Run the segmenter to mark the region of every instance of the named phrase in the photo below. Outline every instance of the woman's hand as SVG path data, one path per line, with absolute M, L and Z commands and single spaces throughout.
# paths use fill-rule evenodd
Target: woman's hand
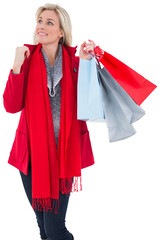
M 93 42 L 95 41 L 89 40 L 88 39 L 89 43 L 83 42 L 83 43 L 80 48 L 79 55 L 79 57 L 83 59 L 88 60 L 90 59 L 89 53 L 87 52 L 92 51 L 94 51 L 94 49 L 96 46 L 97 45 Z
M 29 57 L 30 53 L 29 48 L 25 46 L 21 46 L 23 47 L 17 47 L 16 50 L 14 62 L 13 66 L 12 70 L 13 68 L 13 72 L 17 74 L 20 73 L 20 69 L 26 57 Z

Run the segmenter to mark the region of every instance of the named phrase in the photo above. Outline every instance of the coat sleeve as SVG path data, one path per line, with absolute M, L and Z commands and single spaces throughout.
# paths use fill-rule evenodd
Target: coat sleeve
M 24 98 L 25 80 L 24 65 L 25 61 L 22 66 L 19 74 L 13 74 L 12 71 L 14 69 L 11 69 L 9 73 L 8 80 L 6 83 L 5 89 L 3 95 L 3 104 L 6 111 L 10 113 L 16 113 L 22 110 L 24 106 Z

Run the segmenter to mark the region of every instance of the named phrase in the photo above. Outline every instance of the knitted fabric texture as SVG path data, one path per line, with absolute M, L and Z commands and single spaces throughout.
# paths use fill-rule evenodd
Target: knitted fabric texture
M 57 57 L 53 66 L 50 65 L 47 55 L 42 47 L 41 49 L 45 63 L 47 72 L 47 83 L 49 94 L 50 103 L 52 112 L 52 117 L 53 121 L 54 131 L 56 143 L 56 148 L 58 143 L 58 138 L 60 126 L 60 117 L 61 99 L 61 88 L 60 81 L 62 77 L 63 73 L 62 72 L 62 48 L 61 44 L 59 44 L 58 49 L 58 57 Z

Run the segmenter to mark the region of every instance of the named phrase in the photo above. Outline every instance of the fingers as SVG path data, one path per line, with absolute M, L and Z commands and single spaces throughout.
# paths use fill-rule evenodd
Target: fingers
M 28 47 L 24 46 L 24 50 L 26 52 L 24 52 L 26 57 L 28 58 L 30 54 L 30 51 Z
M 29 57 L 30 53 L 29 48 L 26 52 L 27 59 Z
M 26 53 L 27 59 L 29 57 L 30 53 L 29 49 Z
M 89 39 L 88 38 L 89 43 L 86 43 L 85 47 L 84 45 L 84 51 L 89 52 L 89 51 L 93 51 L 96 46 L 97 45 L 93 42 L 95 41 L 93 41 Z
M 96 46 L 96 45 L 93 40 L 88 39 L 89 42 L 92 43 L 95 48 Z
M 80 58 L 89 60 L 90 58 L 89 51 L 91 55 L 93 56 L 91 53 L 92 52 L 94 52 L 94 48 L 96 47 L 96 44 L 91 40 L 89 38 L 87 44 L 86 41 L 83 42 L 80 48 L 80 50 L 79 54 Z
M 84 41 L 81 46 L 81 47 L 85 47 L 86 45 L 86 41 Z
M 86 42 L 84 41 L 81 46 L 81 48 L 84 52 L 85 45 L 86 47 Z

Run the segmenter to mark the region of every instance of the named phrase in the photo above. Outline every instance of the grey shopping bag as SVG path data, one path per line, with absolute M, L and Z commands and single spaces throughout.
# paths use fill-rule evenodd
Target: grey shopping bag
M 109 137 L 109 141 L 112 142 L 122 140 L 131 136 L 135 134 L 136 132 L 132 124 L 133 123 L 145 115 L 145 113 L 143 109 L 137 104 L 134 101 L 128 94 L 118 83 L 104 67 L 103 68 L 97 67 L 97 68 L 99 75 L 100 86 L 102 97 L 103 106 L 105 117 L 106 122 L 108 129 Z

